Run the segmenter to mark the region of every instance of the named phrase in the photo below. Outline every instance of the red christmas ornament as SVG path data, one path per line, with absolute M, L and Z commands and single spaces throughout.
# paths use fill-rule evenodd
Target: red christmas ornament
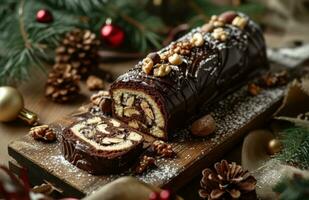
M 36 17 L 36 21 L 42 23 L 49 23 L 53 21 L 53 16 L 51 12 L 45 9 L 42 9 L 38 11 Z
M 151 192 L 149 195 L 149 200 L 160 200 L 159 194 L 155 192 Z
M 125 34 L 123 30 L 119 27 L 115 25 L 111 24 L 105 24 L 101 29 L 101 38 L 111 47 L 118 47 L 122 45 L 125 39 Z
M 171 200 L 172 198 L 172 192 L 169 190 L 162 190 L 160 193 L 160 200 Z

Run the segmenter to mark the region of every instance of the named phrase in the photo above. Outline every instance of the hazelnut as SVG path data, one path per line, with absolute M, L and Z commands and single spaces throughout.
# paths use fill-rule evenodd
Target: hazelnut
M 160 64 L 162 65 L 158 65 L 160 66 L 154 69 L 154 76 L 161 77 L 163 77 L 169 74 L 171 70 L 171 67 L 167 64 Z
M 191 133 L 196 136 L 201 136 L 201 137 L 210 135 L 212 133 L 216 130 L 216 123 L 212 116 L 210 115 L 205 115 L 205 116 L 195 121 L 192 125 L 191 129 Z
M 181 56 L 176 53 L 174 54 L 168 58 L 168 61 L 173 65 L 180 65 L 183 61 L 183 60 L 182 56 Z
M 150 74 L 151 71 L 154 65 L 154 64 L 151 58 L 147 57 L 148 58 L 143 59 L 142 63 L 143 61 L 142 69 L 144 73 L 149 74 Z
M 226 23 L 231 23 L 233 20 L 237 15 L 237 13 L 233 11 L 229 11 L 222 13 L 219 17 L 219 19 L 221 19 Z
M 245 18 L 238 16 L 234 18 L 232 22 L 232 26 L 233 25 L 241 29 L 242 29 L 246 26 L 247 22 L 247 20 Z
M 160 62 L 161 60 L 160 56 L 157 52 L 154 52 L 150 53 L 146 56 L 152 60 L 154 65 Z
M 202 34 L 200 33 L 195 33 L 191 39 L 191 43 L 195 46 L 198 47 L 203 45 L 204 43 L 204 39 Z

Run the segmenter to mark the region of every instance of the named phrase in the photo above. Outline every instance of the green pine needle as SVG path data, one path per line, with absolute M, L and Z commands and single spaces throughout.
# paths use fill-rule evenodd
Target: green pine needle
M 132 0 L 128 1 L 120 0 L 46 0 L 42 1 L 34 0 L 1 0 L 0 6 L 0 85 L 26 80 L 31 76 L 29 72 L 32 67 L 36 67 L 44 71 L 43 63 L 53 60 L 54 55 L 53 51 L 65 33 L 76 27 L 80 28 L 89 29 L 100 36 L 100 29 L 105 23 L 107 19 L 111 19 L 113 23 L 121 27 L 124 31 L 126 35 L 125 46 L 120 50 L 147 52 L 154 49 L 158 49 L 162 47 L 162 42 L 167 32 L 167 26 L 164 21 L 160 16 L 155 15 L 149 7 L 153 0 Z M 194 0 L 201 9 L 206 15 L 216 14 L 223 10 L 215 6 L 208 0 Z M 53 15 L 54 19 L 52 23 L 44 24 L 36 22 L 36 12 L 41 9 L 48 9 Z M 253 13 L 260 12 L 260 8 L 257 4 L 247 3 L 236 8 L 242 9 Z M 199 14 L 193 10 L 188 8 L 186 15 L 188 20 Z M 23 10 L 22 17 L 19 11 L 22 6 Z M 179 0 L 179 4 L 183 2 Z
M 277 158 L 282 161 L 296 166 L 302 169 L 309 169 L 309 128 L 305 127 L 300 127 L 296 126 L 287 129 L 283 131 L 281 139 L 283 145 L 283 149 L 281 153 L 277 155 Z

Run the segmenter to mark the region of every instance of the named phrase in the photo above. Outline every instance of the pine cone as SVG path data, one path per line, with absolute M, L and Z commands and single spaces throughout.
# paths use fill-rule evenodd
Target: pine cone
M 250 175 L 248 171 L 244 171 L 240 165 L 238 165 L 233 161 L 230 165 L 226 160 L 222 160 L 221 163 L 219 162 L 214 165 L 215 172 L 207 168 L 202 171 L 203 177 L 200 183 L 202 188 L 198 191 L 201 198 L 211 200 L 218 199 L 222 200 L 231 199 L 257 199 L 255 190 L 256 184 L 256 179 Z
M 53 69 L 49 73 L 46 85 L 45 95 L 50 98 L 54 101 L 56 102 L 63 103 L 74 99 L 78 94 L 80 89 L 78 83 L 79 85 L 79 80 L 80 78 L 75 69 L 73 69 L 71 65 L 67 64 L 56 64 Z
M 56 135 L 51 128 L 47 125 L 39 125 L 41 126 L 36 126 L 31 128 L 29 133 L 35 140 L 39 140 L 47 142 L 52 142 L 56 140 Z
M 95 34 L 88 30 L 75 29 L 72 31 L 67 33 L 59 47 L 56 50 L 55 63 L 67 64 L 71 64 L 73 68 L 77 70 L 78 75 L 79 75 L 83 78 L 87 77 L 91 71 L 95 70 L 98 66 L 98 52 L 100 44 L 100 41 L 97 39 Z

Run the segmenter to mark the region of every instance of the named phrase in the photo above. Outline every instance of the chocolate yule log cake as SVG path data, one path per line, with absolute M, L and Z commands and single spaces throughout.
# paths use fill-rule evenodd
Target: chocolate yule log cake
M 126 123 L 130 126 L 141 131 L 162 139 L 167 139 L 170 132 L 183 127 L 189 118 L 197 114 L 202 105 L 209 105 L 223 95 L 231 92 L 258 73 L 268 67 L 265 43 L 260 27 L 247 16 L 241 13 L 227 12 L 219 16 L 212 16 L 210 22 L 199 28 L 193 30 L 178 40 L 172 43 L 167 47 L 157 52 L 151 53 L 144 59 L 138 63 L 135 67 L 119 77 L 111 86 L 111 92 L 113 104 L 112 106 L 113 116 Z
M 118 173 L 128 169 L 138 158 L 142 151 L 143 139 L 142 135 L 118 120 L 106 117 L 102 117 L 94 116 L 77 122 L 65 129 L 62 135 L 62 151 L 66 159 L 78 167 L 87 171 L 92 174 L 103 174 Z

